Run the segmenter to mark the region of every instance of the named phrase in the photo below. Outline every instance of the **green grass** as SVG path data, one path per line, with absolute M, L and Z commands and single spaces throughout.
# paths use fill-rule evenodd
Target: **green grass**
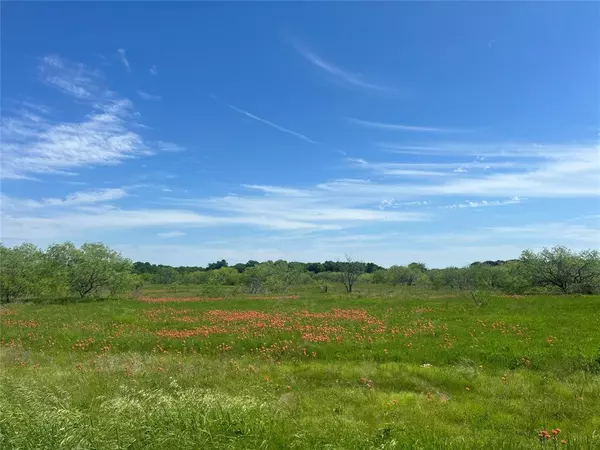
M 92 449 L 293 448 L 307 449 L 418 448 L 460 449 L 479 448 L 539 448 L 538 431 L 560 427 L 558 448 L 600 449 L 600 296 L 489 297 L 486 307 L 476 307 L 470 297 L 454 293 L 442 294 L 366 287 L 349 297 L 337 291 L 325 295 L 305 289 L 298 299 L 254 299 L 242 295 L 224 300 L 195 302 L 145 303 L 132 299 L 56 304 L 17 304 L 0 308 L 0 448 Z M 193 289 L 166 290 L 154 287 L 143 294 L 158 297 L 184 297 L 199 294 Z M 551 440 L 544 446 L 554 448 Z

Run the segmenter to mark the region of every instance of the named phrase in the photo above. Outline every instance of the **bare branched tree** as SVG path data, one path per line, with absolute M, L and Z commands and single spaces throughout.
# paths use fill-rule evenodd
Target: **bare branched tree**
M 347 293 L 352 293 L 353 286 L 359 276 L 365 272 L 365 264 L 362 262 L 353 260 L 353 258 L 346 254 L 345 262 L 340 263 L 340 275 L 341 281 L 344 285 Z

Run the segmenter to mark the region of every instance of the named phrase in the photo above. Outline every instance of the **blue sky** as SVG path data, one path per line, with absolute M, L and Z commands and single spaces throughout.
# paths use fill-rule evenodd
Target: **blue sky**
M 433 267 L 465 264 L 475 260 L 516 258 L 522 249 L 562 244 L 579 249 L 600 247 L 600 157 L 598 141 L 600 121 L 600 5 L 593 3 L 243 3 L 65 3 L 2 3 L 1 128 L 1 239 L 8 246 L 28 240 L 43 247 L 57 241 L 103 241 L 133 259 L 179 265 L 200 265 L 222 258 L 235 262 L 257 259 L 322 260 L 343 258 L 345 254 L 386 265 L 423 261 Z

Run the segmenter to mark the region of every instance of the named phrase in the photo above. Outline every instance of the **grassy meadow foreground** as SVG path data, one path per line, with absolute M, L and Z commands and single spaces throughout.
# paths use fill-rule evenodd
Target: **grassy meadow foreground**
M 192 291 L 169 292 L 155 288 L 142 293 L 139 298 L 58 304 L 14 304 L 0 308 L 0 449 L 140 448 L 173 449 L 210 448 L 330 448 L 335 449 L 386 448 L 600 448 L 600 296 L 484 296 L 480 307 L 466 293 L 420 293 L 407 290 L 323 294 L 306 290 L 295 296 L 261 296 L 237 295 L 221 298 L 200 298 Z M 537 436 L 545 428 L 551 437 Z

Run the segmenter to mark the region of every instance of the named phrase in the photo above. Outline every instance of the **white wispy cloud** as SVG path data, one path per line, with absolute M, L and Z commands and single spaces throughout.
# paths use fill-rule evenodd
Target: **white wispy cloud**
M 257 116 L 247 111 L 237 107 L 229 103 L 227 106 L 238 113 L 269 126 L 278 130 L 285 133 L 289 134 L 309 143 L 314 144 L 318 143 L 305 135 L 295 131 L 286 128 L 276 124 L 268 120 Z
M 154 64 L 150 67 L 149 71 L 151 75 L 157 76 L 158 74 L 158 70 L 156 65 Z
M 448 176 L 449 173 L 437 171 L 418 170 L 400 169 L 386 169 L 381 172 L 387 175 L 389 175 L 400 177 L 428 177 L 426 178 L 435 177 L 441 177 Z
M 394 124 L 370 121 L 353 118 L 345 118 L 350 122 L 365 127 L 389 130 L 426 133 L 457 133 L 466 132 L 464 130 L 453 128 L 440 127 L 420 126 L 401 124 Z
M 127 191 L 123 188 L 108 188 L 89 191 L 82 191 L 67 195 L 65 198 L 47 198 L 43 199 L 38 203 L 40 207 L 47 206 L 56 206 L 60 207 L 71 206 L 86 204 L 106 202 L 121 199 L 127 195 Z
M 490 144 L 476 148 L 486 150 L 479 155 L 475 161 L 465 162 L 464 158 L 478 156 L 471 151 L 457 146 L 455 151 L 446 153 L 442 152 L 422 153 L 429 159 L 434 158 L 433 162 L 419 164 L 388 162 L 357 164 L 357 168 L 385 175 L 397 175 L 401 178 L 421 174 L 426 182 L 414 183 L 396 181 L 361 183 L 329 183 L 330 188 L 353 196 L 360 191 L 361 195 L 373 195 L 377 193 L 384 198 L 401 194 L 406 197 L 435 196 L 491 197 L 495 200 L 501 198 L 525 197 L 530 198 L 600 197 L 600 182 L 598 176 L 600 172 L 600 148 L 597 144 L 545 145 L 510 145 L 510 152 L 501 151 L 502 145 Z M 519 148 L 528 155 L 526 158 L 518 153 Z M 460 159 L 455 163 L 447 163 L 450 158 Z M 451 171 L 453 166 L 465 170 Z M 436 171 L 448 176 L 435 176 Z
M 244 184 L 241 186 L 249 189 L 261 191 L 268 194 L 285 195 L 291 197 L 302 197 L 311 196 L 310 192 L 301 189 L 281 187 L 277 186 L 261 185 L 254 185 Z
M 600 248 L 600 224 L 598 221 L 592 222 L 588 222 L 584 220 L 570 220 L 572 221 L 541 222 L 502 226 L 492 226 L 481 230 L 482 237 L 486 236 L 495 236 L 499 237 L 502 235 L 524 239 L 531 241 L 546 241 L 549 245 L 577 243 L 580 248 L 587 246 L 591 246 L 594 248 Z
M 442 258 L 445 263 L 439 260 L 435 264 L 439 266 L 458 265 L 479 260 L 516 258 L 525 248 L 530 248 L 536 251 L 559 244 L 575 249 L 600 248 L 600 223 L 579 219 L 560 221 L 520 222 L 518 217 L 504 218 L 512 224 L 508 225 L 480 226 L 469 227 L 467 224 L 458 231 L 452 232 L 414 232 L 403 236 L 405 241 L 418 244 L 414 248 L 423 253 L 425 262 L 431 255 L 427 246 L 431 245 L 433 251 L 444 253 L 448 250 L 448 259 Z M 510 249 L 512 255 L 505 253 Z
M 367 224 L 397 223 L 429 220 L 429 214 L 410 211 L 382 211 L 368 199 L 358 196 L 353 197 L 339 196 L 336 192 L 316 187 L 304 189 L 263 185 L 243 185 L 245 189 L 252 192 L 248 195 L 229 195 L 222 197 L 200 198 L 174 198 L 156 199 L 152 202 L 155 207 L 124 208 L 111 203 L 125 195 L 124 190 L 112 190 L 77 193 L 62 199 L 43 199 L 34 201 L 4 197 L 2 204 L 3 234 L 9 238 L 18 239 L 34 233 L 39 238 L 55 239 L 81 235 L 92 236 L 96 233 L 117 230 L 163 227 L 209 227 L 238 226 L 251 227 L 258 230 L 275 230 L 279 232 L 307 232 L 343 230 Z
M 433 177 L 454 176 L 458 173 L 467 172 L 466 167 L 471 167 L 475 170 L 483 170 L 492 166 L 497 167 L 513 167 L 512 163 L 486 163 L 485 165 L 476 161 L 469 163 L 416 163 L 394 162 L 373 162 L 360 158 L 347 158 L 346 160 L 360 168 L 382 175 L 404 177 Z
M 155 141 L 154 146 L 158 151 L 163 152 L 181 152 L 186 150 L 186 148 L 182 146 L 175 143 L 163 141 Z
M 89 182 L 76 180 L 70 180 L 66 179 L 64 180 L 60 180 L 60 182 L 65 184 L 81 186 L 85 186 L 90 184 Z
M 94 165 L 112 165 L 133 157 L 150 154 L 151 150 L 140 135 L 128 129 L 127 120 L 131 119 L 133 111 L 131 103 L 127 100 L 117 100 L 92 113 L 79 122 L 70 122 L 54 123 L 48 120 L 36 120 L 14 117 L 3 120 L 0 132 L 2 139 L 2 169 L 0 173 L 2 178 L 29 178 L 32 174 L 55 173 L 66 173 L 73 169 Z
M 108 188 L 74 192 L 69 194 L 62 198 L 54 197 L 45 197 L 38 200 L 10 197 L 4 194 L 0 194 L 0 208 L 3 212 L 22 212 L 28 210 L 45 208 L 50 209 L 76 207 L 80 205 L 85 205 L 110 202 L 124 198 L 128 195 L 127 188 Z
M 90 208 L 83 210 L 79 209 L 75 210 L 61 211 L 51 215 L 45 214 L 16 214 L 3 216 L 3 237 L 15 239 L 28 239 L 32 232 L 35 233 L 37 239 L 70 239 L 83 236 L 89 237 L 99 232 L 133 229 L 140 229 L 167 226 L 205 226 L 217 223 L 213 219 L 190 211 L 170 209 L 166 210 L 156 209 L 145 209 L 127 210 L 116 208 Z
M 46 115 L 50 114 L 52 110 L 48 106 L 37 103 L 33 103 L 28 101 L 23 101 L 21 105 L 23 107 L 24 107 L 27 112 L 27 110 L 32 111 L 38 114 L 41 114 Z
M 253 191 L 248 195 L 234 194 L 221 197 L 180 199 L 182 198 L 168 198 L 163 200 L 166 204 L 201 210 L 205 214 L 221 218 L 226 223 L 236 223 L 243 222 L 261 228 L 277 228 L 283 230 L 340 230 L 371 223 L 397 223 L 429 220 L 429 215 L 423 212 L 405 211 L 381 211 L 372 199 L 358 195 L 351 197 L 343 196 L 320 185 L 303 189 L 289 187 L 262 185 L 242 185 L 246 189 Z
M 165 238 L 172 238 L 181 237 L 186 235 L 186 233 L 179 231 L 172 231 L 168 232 L 161 232 L 157 234 L 158 237 Z
M 368 165 L 368 161 L 362 158 L 351 157 L 347 157 L 349 158 L 346 158 L 348 162 L 355 163 L 361 165 Z
M 269 218 L 273 220 L 300 222 L 315 224 L 327 224 L 334 229 L 349 226 L 353 223 L 385 221 L 390 222 L 402 222 L 427 220 L 427 214 L 411 212 L 387 212 L 358 206 L 358 201 L 349 199 L 345 202 L 338 198 L 311 191 L 303 197 L 295 196 L 293 202 L 288 195 L 272 196 L 258 196 L 252 197 L 230 196 L 216 198 L 200 202 L 203 207 L 228 214 Z
M 52 197 L 42 198 L 38 200 L 12 197 L 0 193 L 0 213 L 5 224 L 9 224 L 13 221 L 30 214 L 39 215 L 39 217 L 47 217 L 73 211 L 90 211 L 97 212 L 102 208 L 106 210 L 114 207 L 110 204 L 127 196 L 129 192 L 124 188 L 107 188 L 85 191 L 81 191 L 72 193 L 60 198 L 56 197 Z
M 126 50 L 120 47 L 117 51 L 117 56 L 120 62 L 121 62 L 128 72 L 131 72 L 131 68 L 128 60 L 126 54 Z
M 360 74 L 351 72 L 343 69 L 324 59 L 300 44 L 294 42 L 294 47 L 305 59 L 331 76 L 337 81 L 341 82 L 345 85 L 380 91 L 393 91 L 392 88 L 373 83 L 368 81 Z
M 447 209 L 453 209 L 476 208 L 483 207 L 498 206 L 514 204 L 518 204 L 522 202 L 522 199 L 518 197 L 514 197 L 507 200 L 494 200 L 490 201 L 486 200 L 476 201 L 466 201 L 461 203 L 449 205 L 445 205 L 440 208 Z
M 504 197 L 594 197 L 600 196 L 600 182 L 598 178 L 600 171 L 600 147 L 594 146 L 571 146 L 571 152 L 565 152 L 560 156 L 553 154 L 546 160 L 540 160 L 535 168 L 508 172 L 491 172 L 486 175 L 469 176 L 452 180 L 436 185 L 419 188 L 421 192 L 443 195 L 468 195 Z
M 481 161 L 491 158 L 511 158 L 517 160 L 562 158 L 565 153 L 574 151 L 582 145 L 564 144 L 545 144 L 514 142 L 481 142 L 444 141 L 424 144 L 411 144 L 404 142 L 399 143 L 393 142 L 380 142 L 375 145 L 391 153 L 416 155 L 441 156 L 460 156 L 477 158 Z
M 392 208 L 393 209 L 405 207 L 423 206 L 427 206 L 431 205 L 431 201 L 427 200 L 419 201 L 398 201 L 392 198 L 390 199 L 385 199 L 381 201 L 379 205 L 379 209 L 388 209 Z
M 84 237 L 88 239 L 100 232 L 135 229 L 148 229 L 167 226 L 194 227 L 250 226 L 258 228 L 281 231 L 292 230 L 338 230 L 339 226 L 328 223 L 315 223 L 302 218 L 295 220 L 283 217 L 263 216 L 256 214 L 242 214 L 228 215 L 194 211 L 189 209 L 157 208 L 127 209 L 101 206 L 85 208 L 81 207 L 55 211 L 51 214 L 44 211 L 37 213 L 24 204 L 11 199 L 7 202 L 4 197 L 2 204 L 11 203 L 11 208 L 2 206 L 3 238 L 16 240 L 20 239 L 29 240 L 33 234 L 36 239 L 71 239 Z
M 151 94 L 146 92 L 142 90 L 138 90 L 136 91 L 138 95 L 138 96 L 144 100 L 150 101 L 154 101 L 161 100 L 161 98 L 160 96 Z
M 130 100 L 122 97 L 107 88 L 102 74 L 80 63 L 71 62 L 55 55 L 41 58 L 38 73 L 43 83 L 71 97 L 75 97 L 78 103 L 88 107 L 90 112 L 80 120 L 61 122 L 52 120 L 46 112 L 24 103 L 22 109 L 13 114 L 3 114 L 0 126 L 0 135 L 2 143 L 2 165 L 0 169 L 0 177 L 4 179 L 34 178 L 36 174 L 71 174 L 73 170 L 91 166 L 113 165 L 135 157 L 149 155 L 166 147 L 164 143 L 148 142 L 135 130 L 139 128 L 138 114 Z
M 105 93 L 99 87 L 102 77 L 99 72 L 93 70 L 81 63 L 75 63 L 64 59 L 57 55 L 49 55 L 42 58 L 38 67 L 38 74 L 39 78 L 43 83 L 78 99 L 92 100 Z

